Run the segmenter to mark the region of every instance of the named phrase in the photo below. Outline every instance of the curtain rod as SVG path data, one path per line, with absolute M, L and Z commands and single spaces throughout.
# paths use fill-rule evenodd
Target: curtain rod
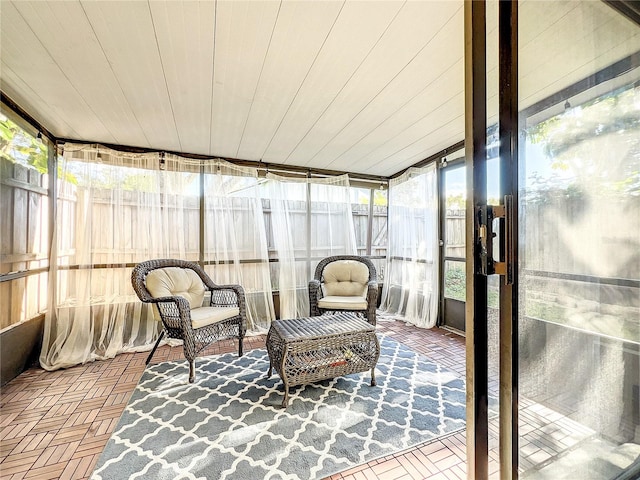
M 378 183 L 388 183 L 389 177 L 380 176 L 333 170 L 304 167 L 257 161 L 244 160 L 227 157 L 205 155 L 180 152 L 169 150 L 152 149 L 139 147 L 135 147 L 91 141 L 78 140 L 67 138 L 60 138 L 57 143 L 61 145 L 65 143 L 86 144 L 90 145 L 95 144 L 118 151 L 130 153 L 159 153 L 163 152 L 189 159 L 202 160 L 222 160 L 240 166 L 252 167 L 266 171 L 275 171 L 291 173 L 317 175 L 330 177 L 347 174 L 353 179 Z

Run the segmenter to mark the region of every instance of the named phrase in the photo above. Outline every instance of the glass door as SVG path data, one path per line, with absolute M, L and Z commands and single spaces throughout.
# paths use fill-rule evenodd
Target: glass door
M 640 478 L 640 70 L 640 26 L 604 2 L 521 2 L 519 14 L 518 70 L 520 122 L 519 189 L 519 281 L 518 350 L 519 426 L 517 439 L 521 477 L 529 479 L 574 478 L 599 480 Z
M 440 188 L 441 196 L 441 264 L 442 280 L 441 299 L 442 325 L 461 332 L 465 330 L 466 258 L 465 230 L 466 210 L 466 170 L 462 150 L 458 155 L 454 154 L 442 161 L 440 174 L 441 184 Z
M 507 1 L 503 2 L 465 2 L 467 220 L 466 257 L 467 413 L 467 470 L 469 478 L 624 480 L 640 479 L 640 14 L 634 2 Z M 501 189 L 495 203 L 488 196 L 488 158 L 492 159 L 492 144 L 496 146 Z M 491 314 L 491 284 L 498 282 L 498 318 Z M 492 352 L 498 352 L 497 380 Z

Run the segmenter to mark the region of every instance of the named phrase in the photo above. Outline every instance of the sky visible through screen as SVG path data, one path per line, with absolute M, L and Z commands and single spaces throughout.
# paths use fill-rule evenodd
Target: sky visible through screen
M 560 170 L 553 170 L 551 160 L 545 155 L 542 144 L 533 144 L 527 140 L 526 151 L 526 158 L 520 158 L 520 171 L 524 171 L 524 178 L 521 177 L 521 182 L 520 189 L 524 188 L 528 190 L 534 187 L 532 180 L 535 175 L 545 179 L 553 177 L 554 179 L 567 181 L 571 179 L 571 173 Z M 458 167 L 446 170 L 445 195 L 450 196 L 462 195 L 462 199 L 466 199 L 466 169 L 463 164 Z M 499 157 L 495 157 L 487 160 L 487 197 L 491 203 L 495 203 L 500 196 L 500 180 Z
M 463 164 L 462 166 L 446 171 L 446 177 L 445 194 L 448 196 L 462 195 L 462 198 L 466 198 L 466 169 Z M 487 161 L 487 194 L 489 199 L 497 199 L 499 196 L 499 186 L 500 182 L 499 167 L 499 158 L 492 158 Z

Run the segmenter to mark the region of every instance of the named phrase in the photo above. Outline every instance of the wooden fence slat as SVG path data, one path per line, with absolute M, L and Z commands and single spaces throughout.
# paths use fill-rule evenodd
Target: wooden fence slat
M 2 185 L 13 188 L 17 188 L 23 190 L 36 193 L 42 195 L 48 195 L 48 189 L 31 183 L 8 178 L 2 180 Z
M 47 237 L 48 221 L 47 212 L 42 212 L 47 205 L 47 201 L 43 200 L 49 193 L 45 186 L 46 176 L 29 167 L 2 159 L 0 170 L 0 206 L 2 210 L 0 228 L 1 242 L 0 258 L 2 274 L 46 266 L 48 259 L 48 244 Z M 0 283 L 0 329 L 5 328 L 15 323 L 26 320 L 40 313 L 46 306 L 46 289 L 42 286 L 43 274 L 10 280 Z

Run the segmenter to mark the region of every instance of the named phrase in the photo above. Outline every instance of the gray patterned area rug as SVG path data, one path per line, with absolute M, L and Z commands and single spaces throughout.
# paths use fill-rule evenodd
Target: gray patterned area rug
M 252 350 L 239 358 L 233 353 L 198 359 L 196 383 L 188 384 L 188 368 L 186 362 L 166 362 L 151 366 L 145 371 L 97 464 L 91 479 L 219 479 L 234 480 L 257 479 L 320 479 L 431 440 L 465 427 L 465 382 L 455 373 L 414 352 L 388 337 L 381 336 L 381 355 L 376 369 L 377 387 L 370 387 L 370 373 L 354 374 L 309 385 L 292 388 L 288 408 L 281 408 L 283 386 L 278 374 L 266 379 L 269 362 L 265 349 Z

